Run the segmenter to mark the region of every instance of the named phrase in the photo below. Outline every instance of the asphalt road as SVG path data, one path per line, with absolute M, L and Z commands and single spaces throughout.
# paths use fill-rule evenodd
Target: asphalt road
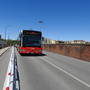
M 88 62 L 87 62 L 72 58 L 57 54 L 49 52 L 43 51 L 43 55 L 41 56 L 37 56 L 33 55 L 29 56 L 22 56 L 16 52 L 17 54 L 18 61 L 18 65 L 20 80 L 20 84 L 21 90 L 90 90 L 90 63 Z
M 20 86 L 21 90 L 90 90 L 90 63 L 88 62 L 83 61 L 76 59 L 68 57 L 54 53 L 43 51 L 43 55 L 41 56 L 32 55 L 28 56 L 21 56 L 16 49 L 18 67 L 20 82 Z M 2 89 L 4 82 L 7 70 L 8 65 L 11 52 L 11 50 L 10 48 L 7 52 L 0 57 L 0 90 L 2 90 Z

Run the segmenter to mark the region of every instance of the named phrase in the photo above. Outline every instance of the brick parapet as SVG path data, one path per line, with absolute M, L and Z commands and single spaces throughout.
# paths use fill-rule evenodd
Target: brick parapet
M 83 60 L 88 61 L 90 61 L 90 45 L 88 44 L 46 44 L 42 45 L 43 49 L 48 51 L 58 53 L 63 55 L 72 57 Z

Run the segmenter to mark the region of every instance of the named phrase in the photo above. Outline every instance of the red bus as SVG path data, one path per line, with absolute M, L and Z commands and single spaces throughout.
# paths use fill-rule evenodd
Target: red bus
M 42 42 L 42 33 L 40 31 L 26 30 L 21 30 L 19 37 L 19 42 L 20 40 L 18 50 L 20 54 L 42 54 L 42 46 L 41 48 Z

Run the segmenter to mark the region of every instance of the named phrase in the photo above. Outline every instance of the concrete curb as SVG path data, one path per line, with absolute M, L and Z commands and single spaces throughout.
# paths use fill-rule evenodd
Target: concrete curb
M 1 51 L 0 57 L 11 47 L 7 47 L 3 49 L 5 49 L 2 53 Z

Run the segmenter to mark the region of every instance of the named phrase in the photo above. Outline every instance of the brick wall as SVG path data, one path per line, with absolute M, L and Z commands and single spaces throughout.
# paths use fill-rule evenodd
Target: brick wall
M 72 57 L 76 58 L 87 61 L 90 61 L 90 45 L 85 45 L 84 43 L 84 45 L 70 44 L 45 44 L 47 45 L 43 45 L 43 49 L 48 51 L 58 53 L 63 55 Z

